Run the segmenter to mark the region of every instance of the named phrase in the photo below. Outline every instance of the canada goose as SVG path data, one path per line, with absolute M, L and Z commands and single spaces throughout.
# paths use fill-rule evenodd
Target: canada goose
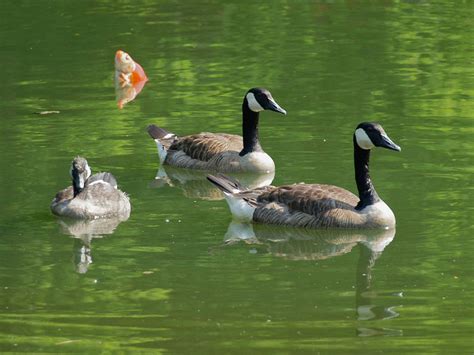
M 353 136 L 355 176 L 359 197 L 342 188 L 330 185 L 316 184 L 296 184 L 277 187 L 271 186 L 250 190 L 242 189 L 241 185 L 235 180 L 222 175 L 216 177 L 209 174 L 208 179 L 223 191 L 231 211 L 235 218 L 244 221 L 251 221 L 272 224 L 312 228 L 393 228 L 395 224 L 395 217 L 392 211 L 379 197 L 376 192 L 369 175 L 369 162 L 370 150 L 374 147 L 381 147 L 398 151 L 402 150 L 387 135 L 380 124 L 366 122 L 358 125 Z
M 57 193 L 51 204 L 51 209 L 54 214 L 67 217 L 82 219 L 90 219 L 110 217 L 118 217 L 124 220 L 128 218 L 131 210 L 129 199 L 126 194 L 121 191 L 117 188 L 117 182 L 112 174 L 105 172 L 96 174 L 91 177 L 91 170 L 86 159 L 78 156 L 73 159 L 70 172 L 72 179 L 72 185 Z
M 237 135 L 221 133 L 210 133 L 206 132 L 180 137 L 154 125 L 148 126 L 147 131 L 157 144 L 160 163 L 178 167 L 223 172 L 256 172 L 263 173 L 272 172 L 276 169 L 274 163 L 270 156 L 263 151 L 260 145 L 258 133 L 259 113 L 264 110 L 270 110 L 284 114 L 287 112 L 277 104 L 268 90 L 261 88 L 252 88 L 245 95 L 242 106 L 242 125 L 243 137 Z

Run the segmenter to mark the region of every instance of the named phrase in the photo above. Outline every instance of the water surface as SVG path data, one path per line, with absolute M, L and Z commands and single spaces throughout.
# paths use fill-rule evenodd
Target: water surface
M 0 197 L 0 351 L 51 352 L 143 351 L 243 353 L 311 351 L 326 353 L 469 353 L 473 351 L 472 283 L 473 151 L 473 7 L 471 2 L 392 1 L 364 3 L 355 1 L 327 2 L 157 2 L 108 1 L 58 2 L 42 1 L 4 2 L 0 27 L 2 78 L 0 109 Z M 159 168 L 156 147 L 144 129 L 152 122 L 180 134 L 208 131 L 240 132 L 241 101 L 246 90 L 254 86 L 266 86 L 289 115 L 262 112 L 260 135 L 263 148 L 275 159 L 277 170 L 273 183 L 315 182 L 336 184 L 353 191 L 352 132 L 359 121 L 380 121 L 392 139 L 402 147 L 402 152 L 375 151 L 371 160 L 371 174 L 378 192 L 397 215 L 397 228 L 393 235 L 363 233 L 310 233 L 233 225 L 225 202 L 198 181 L 186 186 L 154 180 Z M 85 155 L 94 171 L 111 171 L 132 200 L 133 212 L 128 222 L 87 224 L 57 220 L 48 209 L 55 192 L 69 184 L 68 170 L 71 159 L 78 154 Z M 128 51 L 144 68 L 150 80 L 136 99 L 119 110 L 115 101 L 112 58 L 118 48 Z M 36 115 L 45 110 L 58 110 L 58 114 Z

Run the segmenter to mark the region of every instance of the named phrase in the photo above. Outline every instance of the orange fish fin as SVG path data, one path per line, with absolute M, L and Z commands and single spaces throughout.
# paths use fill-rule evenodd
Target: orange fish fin
M 135 62 L 136 66 L 135 70 L 132 73 L 131 77 L 131 81 L 132 83 L 136 83 L 140 81 L 147 81 L 148 79 L 143 69 L 139 64 Z

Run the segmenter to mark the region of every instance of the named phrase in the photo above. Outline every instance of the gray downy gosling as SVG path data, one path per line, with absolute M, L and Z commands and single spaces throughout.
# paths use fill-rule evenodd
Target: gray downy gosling
M 70 172 L 72 179 L 72 185 L 58 192 L 53 200 L 51 204 L 51 210 L 55 215 L 79 219 L 90 219 L 114 217 L 118 217 L 122 220 L 126 219 L 130 216 L 131 206 L 128 196 L 123 192 L 117 188 L 117 181 L 111 173 L 105 172 L 95 174 L 91 176 L 91 170 L 85 158 L 78 156 L 72 161 Z

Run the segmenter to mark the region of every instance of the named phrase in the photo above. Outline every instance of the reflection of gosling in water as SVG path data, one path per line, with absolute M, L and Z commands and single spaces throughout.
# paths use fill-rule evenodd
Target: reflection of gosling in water
M 91 245 L 93 239 L 103 238 L 103 236 L 113 233 L 117 226 L 121 223 L 121 219 L 116 217 L 109 218 L 81 220 L 65 218 L 58 219 L 62 232 L 73 237 L 75 239 L 74 246 L 74 262 L 75 268 L 78 273 L 86 273 L 92 261 Z
M 72 185 L 57 193 L 51 204 L 51 209 L 54 214 L 62 216 L 80 219 L 91 219 L 100 218 L 119 217 L 123 220 L 127 219 L 130 215 L 131 207 L 128 196 L 117 188 L 117 182 L 113 175 L 109 173 L 99 173 L 91 176 L 91 170 L 85 158 L 77 157 L 73 160 L 70 172 L 72 179 Z
M 92 262 L 91 252 L 90 248 L 85 246 L 86 245 L 82 245 L 82 247 L 75 254 L 75 258 L 74 262 L 75 266 L 75 271 L 78 273 L 83 274 L 87 273 L 88 270 L 90 265 L 93 261 Z

